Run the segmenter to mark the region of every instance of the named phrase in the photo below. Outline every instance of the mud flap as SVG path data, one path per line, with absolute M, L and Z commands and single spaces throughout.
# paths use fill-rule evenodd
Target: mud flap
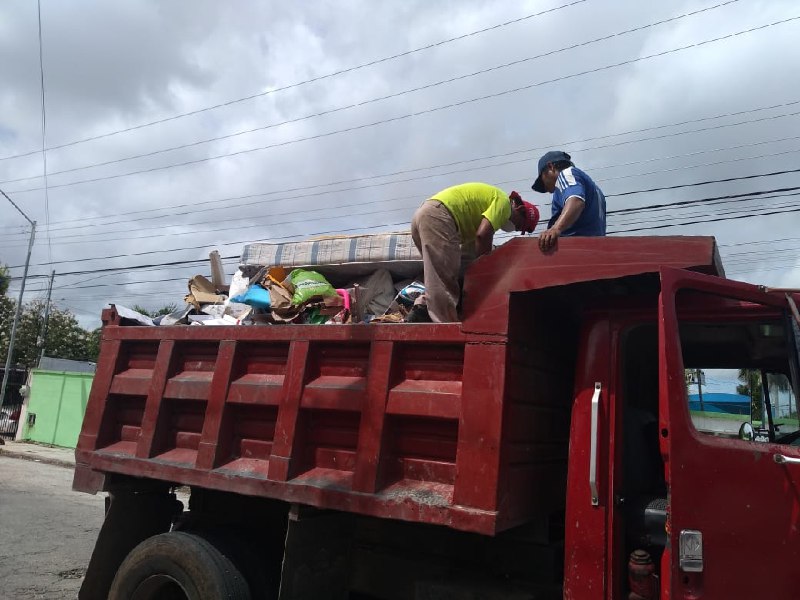
M 173 517 L 180 513 L 181 505 L 165 486 L 149 491 L 139 491 L 123 490 L 111 491 L 107 500 L 106 515 L 95 545 L 85 578 L 78 595 L 79 600 L 105 600 L 119 566 L 131 550 L 144 540 L 154 535 L 169 531 Z
M 344 513 L 321 511 L 295 505 L 290 511 L 281 576 L 279 600 L 317 600 L 321 598 L 346 599 L 349 580 L 352 542 L 355 524 L 354 516 Z

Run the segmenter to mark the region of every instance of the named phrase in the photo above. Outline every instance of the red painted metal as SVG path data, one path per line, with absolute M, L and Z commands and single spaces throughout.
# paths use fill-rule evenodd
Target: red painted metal
M 555 251 L 544 253 L 538 248 L 538 240 L 534 238 L 517 238 L 501 246 L 488 255 L 475 261 L 469 268 L 464 286 L 464 331 L 478 333 L 507 334 L 513 325 L 509 319 L 509 298 L 514 292 L 527 291 L 582 282 L 617 278 L 651 272 L 658 272 L 661 267 L 689 269 L 714 275 L 724 275 L 714 237 L 675 237 L 637 237 L 561 238 Z
M 698 316 L 682 312 L 676 296 L 680 290 L 707 294 L 701 320 L 708 314 L 724 314 L 734 300 L 740 307 L 739 319 L 744 309 L 761 318 L 766 313 L 779 320 L 787 306 L 783 295 L 765 293 L 755 286 L 665 268 L 661 273 L 662 285 L 659 320 L 662 401 L 660 405 L 661 444 L 670 488 L 670 512 L 668 526 L 672 551 L 662 561 L 662 598 L 795 598 L 800 588 L 800 578 L 795 567 L 800 559 L 800 494 L 796 465 L 778 465 L 772 458 L 777 453 L 800 460 L 800 447 L 718 438 L 700 433 L 691 424 L 683 378 L 683 363 L 678 328 L 681 317 L 691 321 Z M 686 573 L 680 570 L 677 555 L 680 531 L 684 529 L 700 530 L 703 535 L 704 573 Z
M 587 327 L 581 340 L 578 364 L 585 366 L 576 378 L 572 416 L 566 507 L 569 516 L 565 531 L 565 570 L 564 579 L 565 599 L 578 600 L 584 598 L 606 598 L 608 582 L 607 571 L 607 549 L 609 512 L 614 509 L 607 471 L 602 465 L 606 464 L 609 450 L 609 418 L 610 408 L 609 383 L 611 371 L 611 342 L 609 324 L 604 318 Z M 593 506 L 588 482 L 591 446 L 591 402 L 596 381 L 601 384 L 597 429 L 597 451 L 599 504 Z
M 658 271 L 659 264 L 719 272 L 713 238 L 562 239 L 556 252 L 542 255 L 532 240 L 515 240 L 475 263 L 466 276 L 466 317 L 463 324 L 230 327 L 125 327 L 113 308 L 105 311 L 101 356 L 76 454 L 76 490 L 97 491 L 101 474 L 129 475 L 382 517 L 437 524 L 490 535 L 565 506 L 570 405 L 574 396 L 573 439 L 583 439 L 587 433 L 586 408 L 594 381 L 609 382 L 608 332 L 597 331 L 579 342 L 574 323 L 569 336 L 554 316 L 559 306 L 519 299 L 518 292 Z M 570 496 L 566 511 L 575 518 L 575 532 L 567 532 L 568 546 L 575 542 L 567 561 L 580 561 L 594 573 L 569 585 L 588 590 L 603 578 L 610 482 L 602 482 L 602 507 L 590 508 L 585 483 L 587 448 L 579 442 L 569 456 Z M 608 395 L 604 393 L 601 430 L 608 437 Z

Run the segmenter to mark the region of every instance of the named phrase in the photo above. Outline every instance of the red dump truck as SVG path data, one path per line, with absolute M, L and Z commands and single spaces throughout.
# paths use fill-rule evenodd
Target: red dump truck
M 800 596 L 800 432 L 797 422 L 799 294 L 725 280 L 713 237 L 562 239 L 556 252 L 542 255 L 533 239 L 515 239 L 473 263 L 464 277 L 464 322 L 449 324 L 387 324 L 184 327 L 126 326 L 113 307 L 105 311 L 100 357 L 76 454 L 74 490 L 109 493 L 105 518 L 79 597 L 85 599 L 277 598 L 281 600 L 394 599 L 796 599 Z M 712 407 L 712 379 L 731 372 L 751 374 L 742 414 Z M 698 411 L 687 373 L 706 374 Z

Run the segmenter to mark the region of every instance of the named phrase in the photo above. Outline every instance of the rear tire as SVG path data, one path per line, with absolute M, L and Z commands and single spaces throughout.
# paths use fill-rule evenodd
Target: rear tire
M 143 541 L 130 552 L 121 565 L 113 581 L 109 595 L 109 600 L 202 600 L 209 599 L 250 600 L 251 596 L 247 582 L 231 560 L 208 541 L 198 536 L 182 532 L 172 532 L 154 536 Z

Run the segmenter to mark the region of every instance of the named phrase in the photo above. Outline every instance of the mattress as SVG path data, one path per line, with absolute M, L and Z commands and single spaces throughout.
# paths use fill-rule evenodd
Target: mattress
M 423 272 L 422 259 L 413 242 L 410 232 L 396 232 L 330 237 L 283 243 L 252 243 L 244 247 L 240 261 L 241 267 L 282 266 L 287 268 L 310 267 L 332 279 L 365 276 L 380 268 L 387 268 L 395 278 L 414 278 Z

